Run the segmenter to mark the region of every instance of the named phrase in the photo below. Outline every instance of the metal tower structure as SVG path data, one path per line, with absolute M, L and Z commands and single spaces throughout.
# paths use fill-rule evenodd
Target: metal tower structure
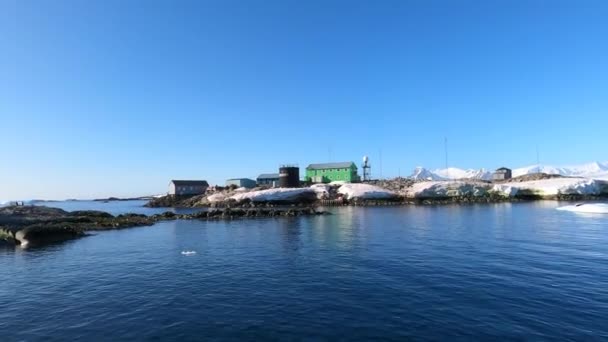
M 371 179 L 371 163 L 370 165 L 369 160 L 368 156 L 364 156 L 363 159 L 363 163 L 362 167 L 363 171 L 363 181 L 370 181 Z

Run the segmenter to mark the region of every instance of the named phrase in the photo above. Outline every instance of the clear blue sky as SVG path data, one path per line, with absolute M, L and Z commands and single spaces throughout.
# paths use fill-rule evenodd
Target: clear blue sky
M 5 0 L 0 2 L 0 136 L 2 142 L 0 172 L 0 199 L 124 196 L 162 193 L 170 179 L 205 179 L 218 184 L 231 177 L 254 177 L 259 173 L 276 171 L 278 164 L 324 162 L 329 159 L 357 161 L 366 153 L 372 159 L 374 175 L 379 175 L 379 155 L 382 150 L 382 176 L 408 175 L 415 166 L 444 167 L 444 137 L 448 137 L 450 165 L 465 168 L 534 165 L 538 144 L 543 164 L 573 164 L 608 158 L 608 1 L 324 1 L 254 0 L 249 1 Z

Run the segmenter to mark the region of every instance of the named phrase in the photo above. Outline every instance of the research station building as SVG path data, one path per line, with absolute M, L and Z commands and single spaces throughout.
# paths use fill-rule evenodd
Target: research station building
M 261 174 L 257 177 L 256 181 L 258 186 L 264 186 L 277 187 L 279 183 L 279 179 L 280 177 L 278 173 L 271 173 L 269 174 Z
M 205 192 L 209 186 L 208 182 L 203 180 L 172 180 L 169 184 L 169 188 L 168 195 L 199 195 L 205 193 Z
M 310 164 L 306 169 L 306 181 L 314 183 L 327 183 L 335 181 L 356 182 L 360 181 L 357 172 L 357 165 L 353 162 L 338 162 L 335 163 Z
M 256 181 L 252 179 L 246 178 L 235 178 L 231 179 L 226 180 L 226 186 L 230 186 L 233 185 L 237 187 L 252 188 L 256 187 Z
M 500 181 L 507 180 L 512 178 L 512 170 L 508 168 L 504 167 L 498 169 L 493 173 L 492 178 L 495 181 Z

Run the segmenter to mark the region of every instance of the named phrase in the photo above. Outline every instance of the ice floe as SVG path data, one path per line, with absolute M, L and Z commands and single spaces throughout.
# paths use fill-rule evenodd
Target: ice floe
M 571 205 L 557 208 L 557 210 L 566 211 L 585 213 L 601 213 L 608 214 L 608 203 L 590 203 L 588 204 L 583 204 Z

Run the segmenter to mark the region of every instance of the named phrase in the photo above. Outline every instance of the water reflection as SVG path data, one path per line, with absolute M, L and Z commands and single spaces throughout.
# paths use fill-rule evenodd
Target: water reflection
M 117 215 L 127 213 L 132 213 L 150 215 L 157 214 L 169 211 L 178 214 L 189 214 L 209 210 L 206 208 L 150 208 L 143 206 L 148 202 L 141 200 L 130 200 L 128 201 L 111 201 L 107 202 L 99 201 L 71 201 L 49 202 L 41 202 L 36 205 L 41 205 L 58 208 L 68 211 L 85 210 L 98 210 L 107 212 L 113 215 Z
M 302 222 L 299 218 L 293 217 L 286 218 L 282 218 L 277 220 L 278 225 L 279 233 L 282 239 L 282 245 L 284 250 L 288 255 L 292 252 L 297 252 L 301 245 L 302 231 Z

